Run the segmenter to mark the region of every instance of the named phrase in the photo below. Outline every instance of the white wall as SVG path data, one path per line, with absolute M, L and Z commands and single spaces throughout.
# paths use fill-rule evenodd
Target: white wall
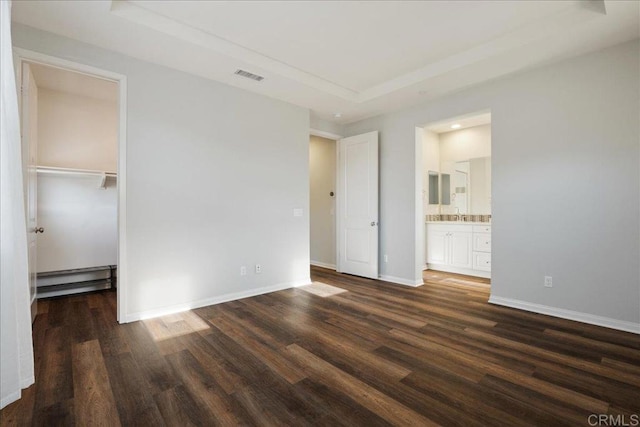
M 469 176 L 470 180 L 469 187 L 469 193 L 470 213 L 475 214 L 491 214 L 491 161 L 490 157 L 482 157 L 480 158 L 474 158 L 469 161 Z
M 117 265 L 117 188 L 115 179 L 109 178 L 104 189 L 98 188 L 99 177 L 80 177 L 76 175 L 56 175 L 38 174 L 38 225 L 45 229 L 45 233 L 38 235 L 37 246 L 37 272 L 45 272 L 113 265 Z M 38 92 L 38 161 L 39 165 L 115 172 L 117 169 L 117 158 L 118 106 L 116 102 L 47 89 L 41 87 Z M 112 91 L 117 94 L 117 85 L 113 83 Z
M 344 135 L 344 125 L 339 124 L 334 122 L 330 122 L 319 118 L 314 115 L 315 114 L 310 114 L 310 128 L 314 130 L 340 136 Z
M 310 172 L 310 252 L 311 262 L 321 266 L 335 268 L 336 262 L 335 221 L 336 161 L 336 142 L 332 140 L 315 136 L 310 136 L 310 158 L 309 156 Z M 334 192 L 334 196 L 330 196 L 330 192 Z
M 492 297 L 524 302 L 537 311 L 547 307 L 581 313 L 584 319 L 634 329 L 640 321 L 640 221 L 639 130 L 640 94 L 639 43 L 635 41 L 477 86 L 410 109 L 354 123 L 346 128 L 347 136 L 375 130 L 380 130 L 380 176 L 381 182 L 380 253 L 389 253 L 389 264 L 381 263 L 381 274 L 415 280 L 416 225 L 412 218 L 415 211 L 414 180 L 415 126 L 490 109 L 492 114 L 492 223 Z M 544 275 L 553 275 L 554 288 L 543 288 Z
M 423 183 L 423 209 L 424 215 L 432 215 L 440 213 L 440 204 L 429 204 L 429 182 L 428 173 L 429 171 L 440 172 L 440 140 L 438 134 L 427 129 L 424 129 L 422 135 L 423 151 L 423 169 L 422 173 Z
M 126 290 L 128 305 L 121 308 L 127 320 L 177 309 L 309 282 L 309 114 L 308 110 L 184 73 L 141 61 L 85 44 L 23 26 L 14 25 L 14 45 L 127 75 L 127 225 L 126 229 L 127 263 Z M 303 217 L 293 217 L 293 208 L 304 208 Z M 262 274 L 255 274 L 252 265 L 262 264 Z M 240 276 L 240 265 L 248 266 L 248 275 Z
M 440 155 L 441 163 L 453 163 L 461 161 L 466 161 L 472 158 L 486 157 L 491 156 L 491 125 L 488 124 L 439 134 L 440 144 Z
M 115 172 L 117 168 L 118 107 L 116 102 L 103 100 L 56 91 L 40 87 L 38 95 L 38 131 L 40 136 L 38 143 L 38 161 L 40 165 L 69 168 L 88 169 Z M 114 82 L 113 89 L 117 94 L 117 86 Z
M 45 232 L 38 235 L 37 246 L 37 272 L 45 272 L 112 265 L 117 265 L 117 189 L 115 179 L 108 177 L 105 190 L 98 188 L 99 178 L 63 175 L 47 175 L 43 174 L 38 176 L 38 225 L 44 228 Z

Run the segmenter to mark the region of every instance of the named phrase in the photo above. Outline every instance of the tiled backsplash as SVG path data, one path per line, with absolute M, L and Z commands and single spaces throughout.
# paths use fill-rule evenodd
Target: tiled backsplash
M 460 214 L 437 214 L 435 215 L 426 215 L 426 221 L 449 221 L 472 222 L 482 222 L 491 223 L 491 215 L 482 215 Z

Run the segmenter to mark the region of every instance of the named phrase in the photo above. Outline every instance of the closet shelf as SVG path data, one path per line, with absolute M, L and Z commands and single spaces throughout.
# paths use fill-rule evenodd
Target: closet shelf
M 99 188 L 106 189 L 106 178 L 117 178 L 117 172 L 111 172 L 95 170 L 80 169 L 70 168 L 65 168 L 46 166 L 37 166 L 36 170 L 38 174 L 55 174 L 59 175 L 82 176 L 96 176 L 99 180 Z

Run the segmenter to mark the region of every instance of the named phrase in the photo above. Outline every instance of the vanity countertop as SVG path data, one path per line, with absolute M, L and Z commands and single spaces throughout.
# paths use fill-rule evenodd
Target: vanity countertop
M 482 222 L 460 221 L 426 221 L 426 224 L 431 224 L 452 225 L 474 225 L 487 226 L 491 226 L 491 222 Z

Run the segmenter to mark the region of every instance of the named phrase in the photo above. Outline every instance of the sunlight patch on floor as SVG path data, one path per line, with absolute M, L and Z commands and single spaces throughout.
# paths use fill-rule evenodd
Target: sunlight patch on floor
M 206 322 L 196 314 L 191 311 L 184 311 L 184 312 L 167 315 L 160 317 L 151 319 L 143 320 L 143 322 L 156 342 L 208 329 L 210 328 Z
M 491 284 L 487 283 L 484 283 L 476 281 L 467 280 L 455 278 L 447 278 L 442 281 L 445 283 L 447 282 L 459 284 L 476 287 L 483 288 L 489 288 Z
M 300 289 L 320 297 L 330 297 L 347 291 L 347 290 L 333 286 L 320 282 L 312 282 L 312 284 L 299 287 L 298 289 Z

